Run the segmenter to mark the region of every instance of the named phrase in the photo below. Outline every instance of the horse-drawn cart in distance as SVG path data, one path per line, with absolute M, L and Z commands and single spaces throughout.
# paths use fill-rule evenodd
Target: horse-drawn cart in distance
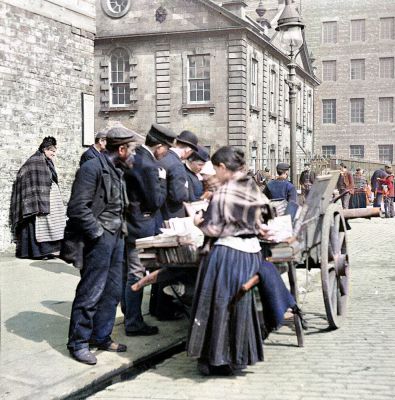
M 310 268 L 320 268 L 323 297 L 329 328 L 336 329 L 340 327 L 346 315 L 348 301 L 350 290 L 350 267 L 347 243 L 347 231 L 349 226 L 346 220 L 350 218 L 373 217 L 380 216 L 380 208 L 344 210 L 338 202 L 333 202 L 334 198 L 333 194 L 338 180 L 338 172 L 333 171 L 327 175 L 317 177 L 303 206 L 299 207 L 293 222 L 293 235 L 284 242 L 278 243 L 262 241 L 262 250 L 265 258 L 278 266 L 285 267 L 288 274 L 290 291 L 298 303 L 298 294 L 296 274 L 296 268 L 301 267 Z M 185 270 L 198 267 L 197 249 L 189 244 L 187 235 L 170 240 L 165 246 L 163 242 L 156 245 L 146 245 L 143 238 L 141 244 L 137 239 L 136 246 L 144 249 L 141 257 L 146 266 L 147 270 L 154 271 L 132 286 L 132 290 L 139 290 L 143 287 L 159 281 L 171 281 L 176 276 L 175 272 L 181 268 Z M 302 321 L 300 314 L 294 314 L 296 337 L 301 348 L 304 344 Z M 259 276 L 255 275 L 243 285 L 236 296 L 236 301 L 259 282 Z

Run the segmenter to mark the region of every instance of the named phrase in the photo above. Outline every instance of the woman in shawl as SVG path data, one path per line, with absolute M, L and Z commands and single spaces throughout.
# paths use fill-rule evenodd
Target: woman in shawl
M 60 242 L 63 238 L 65 223 L 65 214 L 64 205 L 58 185 L 58 177 L 53 162 L 56 152 L 56 138 L 49 136 L 44 138 L 38 149 L 24 164 L 18 172 L 14 183 L 11 201 L 11 225 L 16 245 L 16 256 L 22 258 L 42 259 L 52 257 L 60 251 Z
M 203 215 L 199 214 L 195 215 L 195 222 L 206 236 L 215 241 L 209 252 L 202 260 L 197 280 L 187 347 L 188 355 L 198 358 L 198 370 L 205 375 L 215 374 L 230 375 L 234 371 L 263 360 L 262 337 L 252 292 L 248 293 L 232 307 L 232 300 L 243 284 L 260 271 L 263 263 L 260 244 L 257 237 L 261 230 L 262 218 L 262 208 L 268 201 L 250 176 L 246 176 L 244 154 L 239 150 L 227 146 L 219 149 L 212 157 L 212 162 L 221 185 L 214 193 L 208 209 Z

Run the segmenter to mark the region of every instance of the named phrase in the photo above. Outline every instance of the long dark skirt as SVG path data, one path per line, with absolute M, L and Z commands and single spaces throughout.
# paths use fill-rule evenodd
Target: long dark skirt
M 212 366 L 227 365 L 240 369 L 263 360 L 263 347 L 262 338 L 252 291 L 248 292 L 233 308 L 229 307 L 231 301 L 242 285 L 260 270 L 262 259 L 261 253 L 248 253 L 240 251 L 221 245 L 214 246 L 208 255 L 202 260 L 199 270 L 191 316 L 191 323 L 188 338 L 187 351 L 189 356 L 196 357 Z
M 348 208 L 366 208 L 367 204 L 366 192 L 359 192 L 355 191 L 355 193 L 351 196 L 350 207 Z
M 23 258 L 39 259 L 53 254 L 59 252 L 60 248 L 60 241 L 42 242 L 40 243 L 36 241 L 35 234 L 35 216 L 33 216 L 24 220 L 16 229 L 15 233 L 16 239 L 16 257 Z

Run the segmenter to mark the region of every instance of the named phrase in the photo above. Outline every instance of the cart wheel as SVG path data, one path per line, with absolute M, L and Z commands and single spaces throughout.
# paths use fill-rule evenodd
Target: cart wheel
M 328 321 L 330 328 L 335 329 L 340 327 L 346 314 L 349 291 L 349 281 L 350 277 L 349 262 L 347 251 L 346 230 L 346 226 L 342 208 L 336 204 L 330 204 L 327 209 L 323 219 L 321 243 L 321 278 L 324 301 Z

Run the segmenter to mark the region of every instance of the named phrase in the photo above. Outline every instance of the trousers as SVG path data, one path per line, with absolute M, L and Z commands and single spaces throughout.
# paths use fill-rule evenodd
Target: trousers
M 84 261 L 81 273 L 81 279 L 76 289 L 75 298 L 73 302 L 69 330 L 69 338 L 67 346 L 69 350 L 74 351 L 88 347 L 90 342 L 97 344 L 105 344 L 111 342 L 111 335 L 115 320 L 117 306 L 120 300 L 122 292 L 122 275 L 124 248 L 124 240 L 121 232 L 113 234 L 105 230 L 102 236 L 95 240 L 86 243 L 84 251 Z

